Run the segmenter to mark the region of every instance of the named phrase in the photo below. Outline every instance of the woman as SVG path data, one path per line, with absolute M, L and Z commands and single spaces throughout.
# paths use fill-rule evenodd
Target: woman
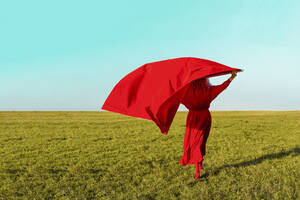
M 236 71 L 233 71 L 231 77 L 222 84 L 215 86 L 211 86 L 207 78 L 199 79 L 192 81 L 188 87 L 184 97 L 181 102 L 182 104 L 186 106 L 189 110 L 186 122 L 186 127 L 184 139 L 184 147 L 183 145 L 184 152 L 182 157 L 179 161 L 183 166 L 191 164 L 194 164 L 196 168 L 195 179 L 198 179 L 200 176 L 200 171 L 202 168 L 202 164 L 203 158 L 206 152 L 206 142 L 210 131 L 211 125 L 211 117 L 209 109 L 211 102 L 225 89 L 226 89 L 231 82 L 236 76 Z

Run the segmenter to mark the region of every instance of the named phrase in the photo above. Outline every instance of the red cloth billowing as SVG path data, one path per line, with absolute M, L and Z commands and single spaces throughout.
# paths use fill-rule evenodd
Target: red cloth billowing
M 223 90 L 227 88 L 231 81 L 229 79 L 220 85 L 203 88 L 198 85 L 194 89 L 192 83 L 187 86 L 185 95 L 181 102 L 185 107 L 189 109 L 188 115 L 186 121 L 186 127 L 184 139 L 184 143 L 183 148 L 184 152 L 182 157 L 179 161 L 183 167 L 184 166 L 190 164 L 195 164 L 201 162 L 206 152 L 206 142 L 210 131 L 211 125 L 211 117 L 209 109 L 211 103 Z
M 109 95 L 102 107 L 102 109 L 144 119 L 151 120 L 158 126 L 163 134 L 167 134 L 184 94 L 184 88 L 192 81 L 200 78 L 216 76 L 229 73 L 234 70 L 241 71 L 240 69 L 232 68 L 222 64 L 208 60 L 190 57 L 185 57 L 183 58 L 178 58 L 149 63 L 148 63 L 138 68 L 127 75 L 117 83 Z

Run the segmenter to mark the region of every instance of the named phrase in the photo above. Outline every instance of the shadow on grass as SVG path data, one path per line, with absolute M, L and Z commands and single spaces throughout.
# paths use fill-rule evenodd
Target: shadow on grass
M 7 171 L 6 169 L 7 173 L 12 174 L 23 173 L 27 171 L 23 169 L 7 169 Z
M 206 178 L 210 176 L 215 176 L 219 174 L 220 172 L 221 171 L 227 168 L 234 168 L 245 167 L 253 165 L 257 165 L 257 164 L 261 163 L 266 160 L 279 159 L 290 155 L 291 154 L 295 154 L 292 156 L 299 156 L 300 152 L 300 148 L 296 147 L 288 151 L 286 151 L 275 153 L 264 155 L 260 157 L 255 159 L 234 164 L 227 164 L 220 167 L 216 169 L 211 172 L 208 172 L 202 175 L 200 178 Z

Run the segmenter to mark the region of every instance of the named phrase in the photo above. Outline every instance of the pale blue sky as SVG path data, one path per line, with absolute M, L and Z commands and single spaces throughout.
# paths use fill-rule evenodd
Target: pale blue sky
M 183 0 L 145 1 L 141 0 L 117 1 L 88 0 L 82 1 L 31 1 L 11 1 L 0 1 L 0 110 L 99 110 L 114 85 L 125 75 L 145 63 L 171 58 L 191 56 L 213 60 L 230 66 L 244 68 L 245 72 L 239 74 L 226 91 L 218 97 L 211 106 L 211 110 L 300 110 L 300 1 L 296 0 L 247 0 L 206 1 L 196 0 Z M 221 77 L 210 81 L 215 84 L 221 83 L 226 77 Z

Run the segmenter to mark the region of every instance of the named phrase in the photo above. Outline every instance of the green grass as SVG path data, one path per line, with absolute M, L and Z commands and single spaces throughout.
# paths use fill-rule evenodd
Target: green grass
M 0 199 L 155 199 L 289 199 L 297 199 L 299 195 L 300 121 L 300 111 L 279 112 L 255 111 L 212 112 L 213 123 L 207 145 L 207 153 L 204 163 L 204 169 L 199 180 L 194 180 L 193 176 L 195 169 L 193 165 L 182 167 L 178 161 L 182 155 L 185 124 L 187 112 L 178 112 L 167 136 L 160 133 L 158 128 L 152 122 L 109 112 L 0 112 Z

